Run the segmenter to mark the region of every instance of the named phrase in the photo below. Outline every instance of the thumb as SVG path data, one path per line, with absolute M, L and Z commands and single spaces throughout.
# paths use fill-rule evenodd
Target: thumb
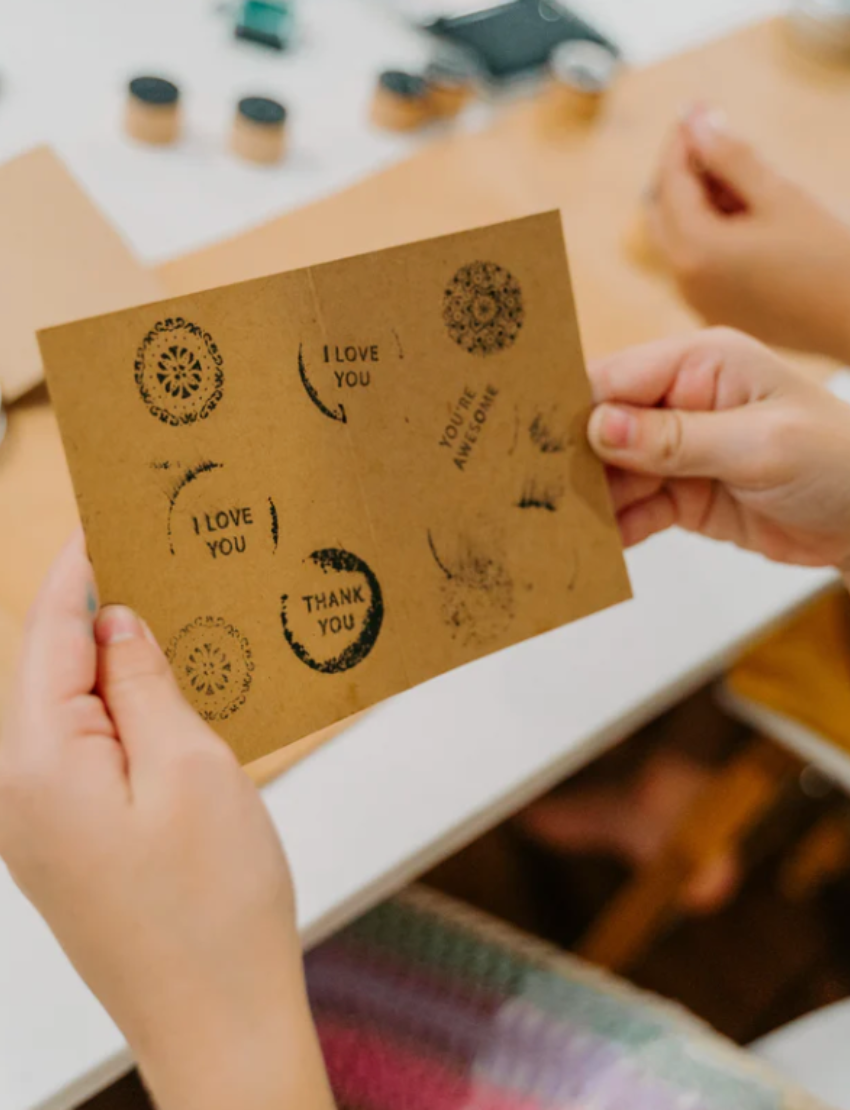
M 746 418 L 746 409 L 735 409 L 722 412 L 694 412 L 685 410 L 601 404 L 593 411 L 587 432 L 592 448 L 603 461 L 620 469 L 669 478 L 698 477 L 716 479 L 734 485 L 746 485 L 751 482 L 754 459 L 751 421 Z
M 174 755 L 175 743 L 203 731 L 197 728 L 198 720 L 181 693 L 167 660 L 147 626 L 131 609 L 116 605 L 103 608 L 95 624 L 95 638 L 98 645 L 98 691 L 109 712 L 129 762 L 131 771 L 146 763 L 157 762 Z
M 750 144 L 734 134 L 727 126 L 725 115 L 719 111 L 698 107 L 688 115 L 682 126 L 688 145 L 703 171 L 711 175 L 730 188 L 747 204 L 756 203 L 764 189 L 767 176 L 766 165 Z

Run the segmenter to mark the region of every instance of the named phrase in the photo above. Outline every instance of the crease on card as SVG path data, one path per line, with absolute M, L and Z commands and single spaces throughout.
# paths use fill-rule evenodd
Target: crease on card
M 379 558 L 383 559 L 383 546 L 379 540 L 366 494 L 361 473 L 359 453 L 356 448 L 352 425 L 345 419 L 346 432 L 342 433 L 346 441 L 351 462 L 351 470 L 354 474 L 361 503 L 374 549 Z M 329 337 L 314 275 L 314 267 L 307 267 L 306 271 L 314 313 L 323 344 L 329 343 Z M 396 643 L 407 688 L 411 688 L 414 684 L 412 680 L 402 634 L 397 621 L 392 621 L 393 638 Z

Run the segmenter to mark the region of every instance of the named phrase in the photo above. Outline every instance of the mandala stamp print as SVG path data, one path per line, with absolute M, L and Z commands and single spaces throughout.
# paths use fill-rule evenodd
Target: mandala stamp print
M 502 267 L 492 262 L 476 261 L 459 269 L 445 290 L 443 302 L 443 321 L 451 338 L 461 347 L 471 354 L 486 356 L 508 348 L 514 344 L 523 325 L 525 312 L 521 287 L 512 274 Z
M 219 617 L 200 617 L 187 625 L 173 638 L 166 651 L 180 687 L 202 718 L 208 721 L 225 721 L 242 707 L 250 690 L 254 668 L 251 650 L 247 640 L 236 627 Z
M 211 336 L 196 324 L 177 317 L 159 321 L 142 342 L 135 361 L 135 379 L 141 395 L 153 415 L 163 422 L 175 427 L 207 418 L 222 398 L 224 382 L 223 359 Z

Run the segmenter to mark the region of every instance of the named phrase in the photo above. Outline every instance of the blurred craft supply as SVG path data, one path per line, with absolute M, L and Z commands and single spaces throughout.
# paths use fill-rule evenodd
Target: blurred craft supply
M 473 73 L 470 67 L 441 60 L 430 62 L 424 73 L 424 78 L 427 84 L 431 111 L 435 117 L 446 119 L 456 117 L 470 101 L 474 95 Z
M 453 1107 L 511 1110 L 581 1110 L 621 1107 L 625 1110 L 732 1110 L 826 1110 L 825 1106 L 791 1085 L 682 1008 L 591 967 L 574 956 L 423 886 L 410 888 L 366 914 L 306 957 L 308 990 L 337 1105 L 382 1110 Z
M 614 45 L 590 25 L 559 4 L 544 0 L 511 0 L 487 9 L 454 18 L 440 18 L 425 26 L 428 31 L 473 59 L 484 75 L 494 82 L 502 82 L 518 76 L 543 70 L 549 61 L 553 50 L 561 43 L 571 40 L 591 41 L 608 48 L 617 57 L 619 53 Z
M 788 18 L 790 27 L 797 41 L 802 45 L 813 49 L 821 53 L 838 57 L 850 58 L 850 0 L 794 0 Z
M 180 96 L 178 87 L 170 81 L 153 76 L 139 76 L 130 81 L 125 123 L 127 133 L 133 138 L 141 142 L 157 145 L 166 145 L 176 141 L 180 131 Z
M 432 119 L 431 103 L 428 84 L 423 77 L 404 71 L 390 70 L 380 74 L 374 96 L 372 107 L 372 122 L 388 130 L 401 131 L 414 130 Z
M 609 47 L 586 40 L 572 40 L 561 44 L 551 53 L 550 70 L 555 83 L 554 92 L 557 104 L 565 116 L 583 120 L 593 119 L 598 113 L 605 95 L 611 87 L 619 65 L 619 58 Z
M 277 50 L 284 50 L 291 44 L 294 19 L 294 8 L 291 2 L 269 2 L 269 0 L 247 0 L 239 5 L 234 31 L 235 37 Z
M 262 164 L 278 163 L 283 157 L 285 149 L 287 111 L 282 104 L 270 98 L 250 96 L 241 99 L 238 104 L 233 126 L 231 144 L 233 151 L 246 160 Z

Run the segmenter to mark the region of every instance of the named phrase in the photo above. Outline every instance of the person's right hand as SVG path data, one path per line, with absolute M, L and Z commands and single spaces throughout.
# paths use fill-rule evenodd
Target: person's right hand
M 850 361 L 850 228 L 805 190 L 769 166 L 752 147 L 729 131 L 721 115 L 697 108 L 676 129 L 662 158 L 655 188 L 648 203 L 649 233 L 685 298 L 708 324 L 738 327 L 765 342 Z
M 623 540 L 629 546 L 674 525 L 759 552 L 777 561 L 814 566 L 834 565 L 850 575 L 850 406 L 796 371 L 756 341 L 728 329 L 714 329 L 691 336 L 666 340 L 636 348 L 592 364 L 590 371 L 596 404 L 587 430 L 592 447 L 609 468 L 609 479 Z

